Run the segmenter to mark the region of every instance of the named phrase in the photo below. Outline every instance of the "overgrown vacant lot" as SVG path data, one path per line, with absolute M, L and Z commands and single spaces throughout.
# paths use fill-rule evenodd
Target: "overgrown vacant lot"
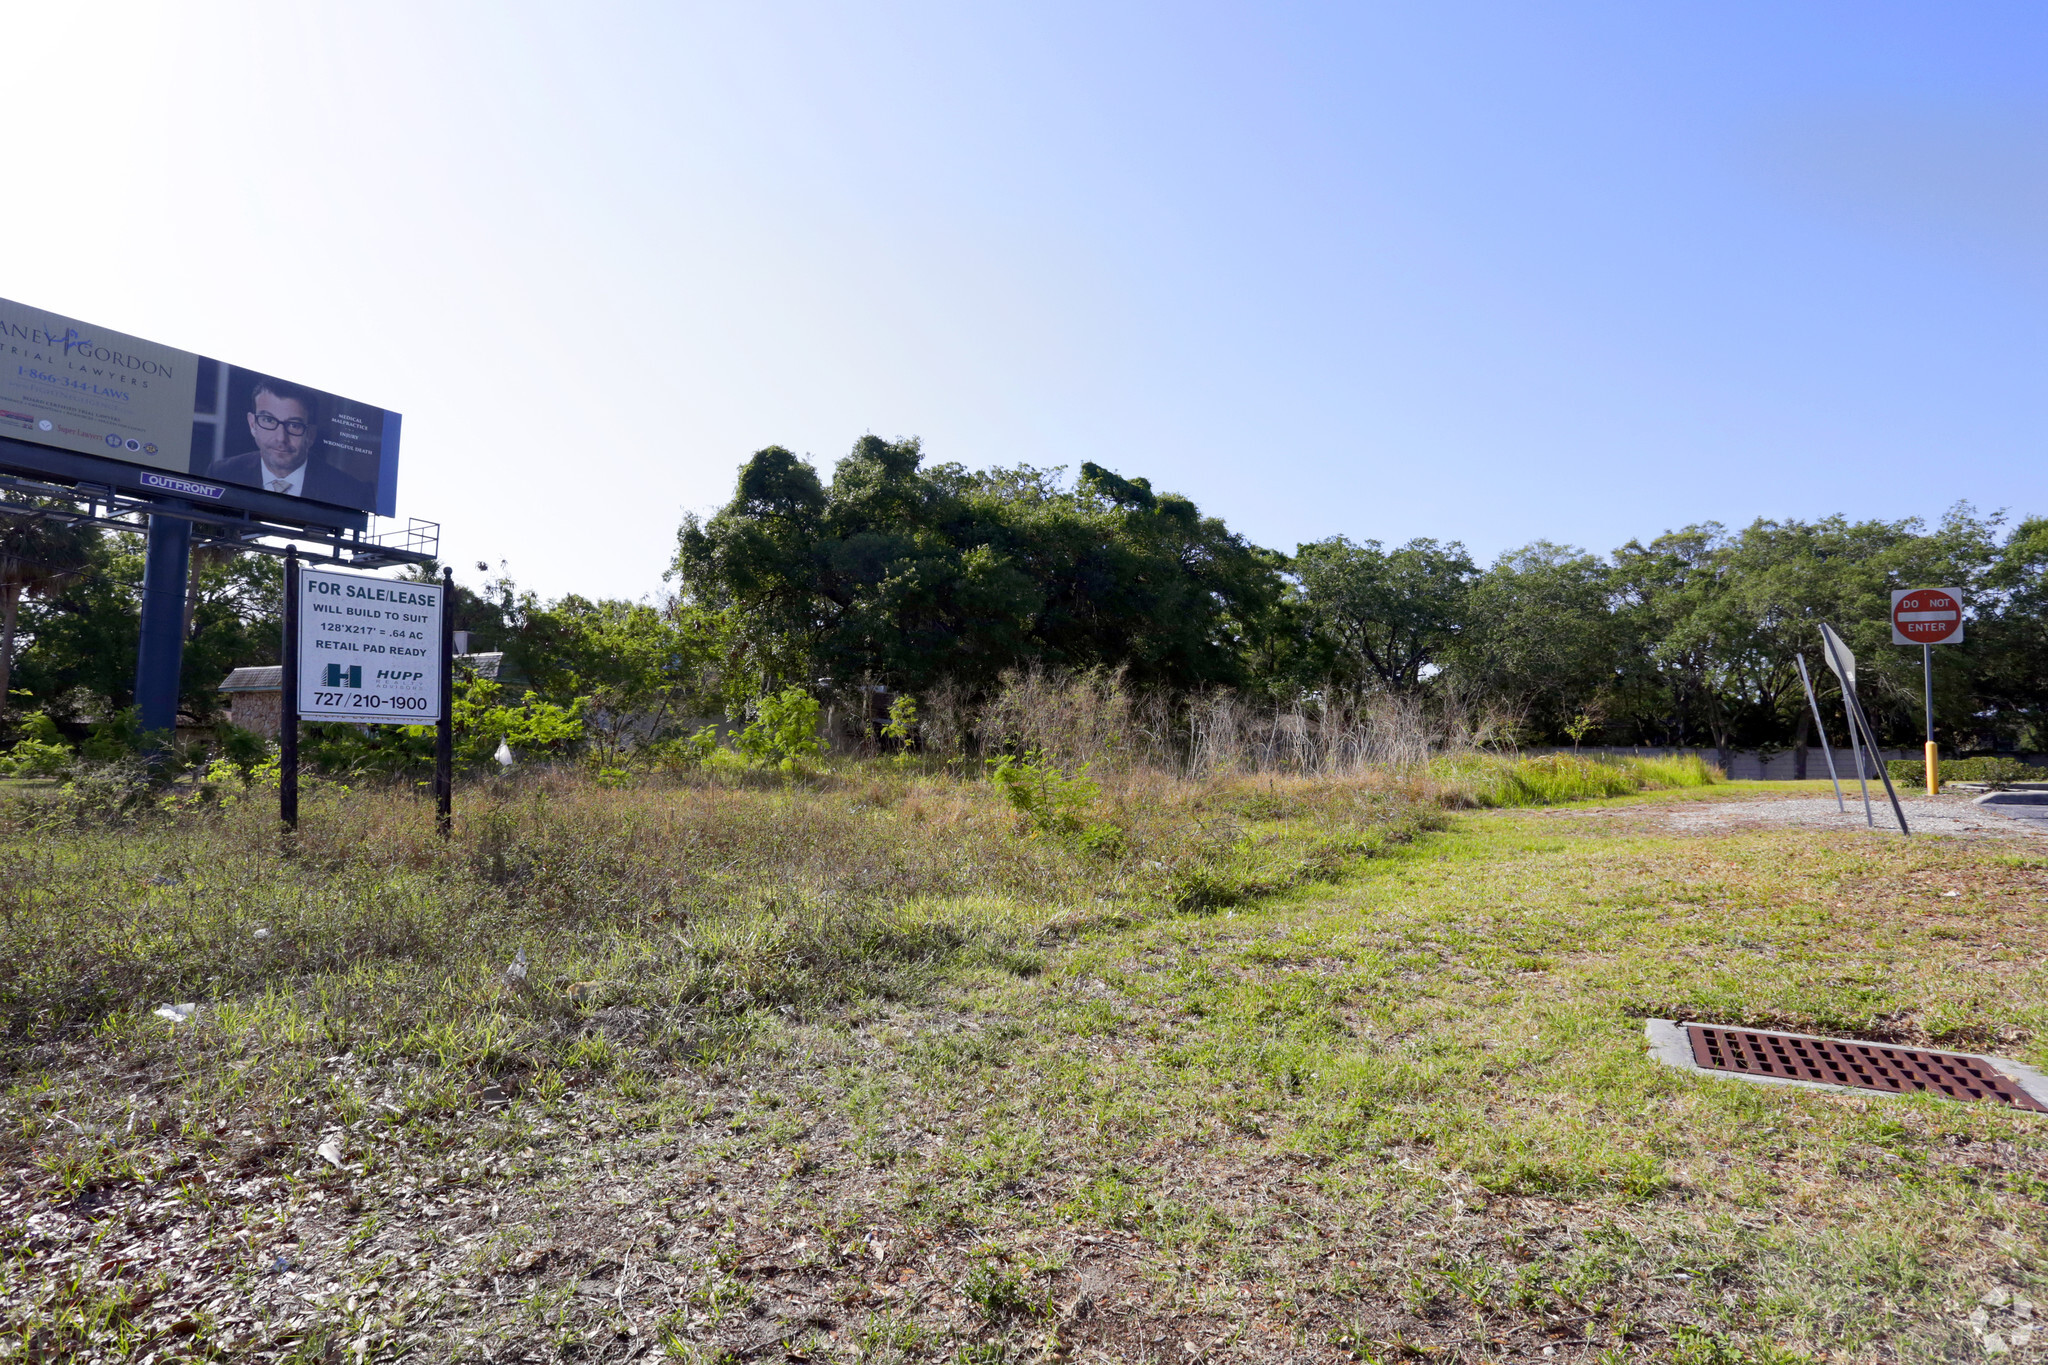
M 656 1360 L 1978 1359 L 1985 1329 L 2021 1341 L 2043 1264 L 2044 1120 L 1946 1101 L 1844 1097 L 1697 1079 L 1645 1060 L 1643 1016 L 1692 1017 L 1960 1047 L 2043 1061 L 2048 844 L 2028 834 L 1961 840 L 1670 819 L 1675 803 L 1759 798 L 1739 785 L 1534 810 L 1443 813 L 1424 781 L 1113 783 L 1096 810 L 1115 838 L 1026 834 L 989 785 L 874 767 L 807 781 L 603 790 L 549 776 L 466 796 L 453 843 L 433 839 L 429 808 L 399 791 L 316 797 L 294 846 L 282 847 L 260 803 L 107 829 L 60 823 L 62 804 L 21 808 L 0 852 L 0 1003 L 7 1015 L 0 1359 Z M 151 1012 L 184 1000 L 201 1007 L 183 1024 Z

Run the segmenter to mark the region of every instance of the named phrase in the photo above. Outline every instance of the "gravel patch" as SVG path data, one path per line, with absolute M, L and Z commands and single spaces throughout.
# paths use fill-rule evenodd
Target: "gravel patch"
M 1869 829 L 1860 795 L 1849 790 L 1846 813 L 1839 811 L 1833 798 L 1777 798 L 1674 804 L 1660 812 L 1673 830 L 1698 832 L 1791 826 Z M 1979 806 L 1965 796 L 1900 795 L 1907 823 L 1913 834 L 1935 834 L 1970 838 L 2048 836 L 2048 806 Z M 1872 793 L 1871 814 L 1878 832 L 1897 834 L 1897 826 L 1890 805 L 1879 790 Z

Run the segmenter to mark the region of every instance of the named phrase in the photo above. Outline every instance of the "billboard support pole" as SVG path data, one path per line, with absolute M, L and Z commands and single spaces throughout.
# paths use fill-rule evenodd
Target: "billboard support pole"
M 1813 714 L 1840 812 L 1846 813 L 1846 808 L 1825 725 L 1802 653 L 1795 656 L 1806 697 Z
M 452 698 L 453 626 L 453 586 L 452 568 L 444 568 L 440 639 L 439 720 L 436 727 L 435 762 L 435 790 L 437 806 L 437 831 L 442 839 L 447 840 L 452 834 L 453 736 Z
M 1934 734 L 1933 694 L 1931 661 L 1932 655 L 1931 644 L 1923 643 L 1923 659 L 1925 714 L 1925 778 L 1927 794 L 1931 796 L 1939 794 L 1938 762 L 1938 749 Z
M 285 557 L 285 571 L 279 741 L 280 745 L 280 772 L 279 809 L 281 824 L 288 830 L 295 830 L 298 822 L 299 732 L 298 684 L 299 662 L 299 621 L 300 569 L 297 547 L 288 546 Z
M 135 684 L 140 729 L 152 754 L 164 755 L 175 735 L 181 675 L 185 607 L 189 572 L 192 522 L 173 515 L 152 515 L 148 518 L 145 566 Z

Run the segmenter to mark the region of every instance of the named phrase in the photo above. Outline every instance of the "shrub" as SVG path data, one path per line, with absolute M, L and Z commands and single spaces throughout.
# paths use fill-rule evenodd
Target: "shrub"
M 548 702 L 529 690 L 517 704 L 502 704 L 502 685 L 480 677 L 465 678 L 453 696 L 454 740 L 458 759 L 478 766 L 493 761 L 501 743 L 522 754 L 563 755 L 586 737 L 586 719 L 590 698 L 578 697 L 567 707 Z M 432 727 L 419 727 L 430 734 Z
M 495 754 L 501 743 L 526 756 L 566 756 L 585 738 L 588 698 L 578 698 L 567 708 L 545 701 L 529 690 L 518 704 L 502 704 L 502 687 L 493 681 L 472 675 L 457 678 L 452 692 L 454 761 L 467 767 L 495 768 Z M 338 722 L 305 725 L 301 745 L 301 757 L 322 772 L 364 775 L 416 772 L 429 768 L 435 760 L 436 726 L 364 726 Z
M 91 733 L 80 747 L 80 756 L 95 763 L 116 763 L 141 751 L 143 739 L 140 729 L 139 708 L 130 707 L 115 713 L 96 723 Z
M 220 758 L 228 764 L 247 782 L 252 771 L 270 759 L 271 745 L 260 734 L 223 722 L 215 727 L 215 736 L 220 752 Z
M 1123 830 L 1114 825 L 1106 823 L 1094 823 L 1083 828 L 1075 838 L 1075 846 L 1081 851 L 1096 857 L 1113 860 L 1126 856 L 1129 852 L 1129 838 Z
M 679 735 L 657 741 L 647 746 L 647 755 L 657 766 L 670 770 L 700 767 L 712 761 L 714 756 L 722 752 L 716 725 L 706 725 L 686 735 Z
M 1041 750 L 1033 749 L 1020 756 L 1007 753 L 992 761 L 990 776 L 1012 806 L 1024 815 L 1033 829 L 1047 834 L 1078 835 L 1088 828 L 1087 810 L 1100 797 L 1100 787 L 1088 775 L 1088 765 L 1084 763 L 1074 774 L 1066 773 Z
M 910 763 L 918 726 L 918 707 L 914 697 L 906 694 L 897 697 L 890 705 L 886 722 L 881 728 L 881 735 L 897 744 L 900 748 L 896 758 L 899 767 Z
M 736 748 L 754 761 L 789 772 L 797 771 L 807 760 L 825 751 L 825 742 L 816 734 L 820 704 L 801 688 L 792 686 L 774 695 L 760 697 L 755 704 L 756 716 L 735 739 Z
M 0 760 L 0 775 L 19 777 L 57 777 L 67 772 L 73 760 L 72 752 L 64 744 L 55 722 L 40 711 L 27 716 L 22 725 L 22 735 Z
M 71 821 L 83 827 L 119 825 L 147 807 L 155 780 L 148 764 L 138 755 L 131 754 L 106 762 L 94 762 L 89 759 L 76 765 L 48 814 L 55 819 Z
M 2029 766 L 2014 758 L 2003 755 L 1972 758 L 1945 760 L 1938 766 L 1942 782 L 1974 782 L 2000 786 L 2016 782 L 2048 781 L 2048 769 Z M 1924 760 L 1894 760 L 1887 763 L 1887 771 L 1895 785 L 1924 787 L 1926 773 Z

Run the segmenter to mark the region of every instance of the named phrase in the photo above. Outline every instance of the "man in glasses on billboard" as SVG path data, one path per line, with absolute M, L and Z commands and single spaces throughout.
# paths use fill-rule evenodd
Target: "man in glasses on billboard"
M 367 507 L 373 502 L 368 484 L 336 468 L 319 454 L 320 395 L 301 386 L 265 377 L 255 383 L 246 420 L 255 449 L 223 460 L 211 470 L 214 478 L 286 495 L 354 507 Z

